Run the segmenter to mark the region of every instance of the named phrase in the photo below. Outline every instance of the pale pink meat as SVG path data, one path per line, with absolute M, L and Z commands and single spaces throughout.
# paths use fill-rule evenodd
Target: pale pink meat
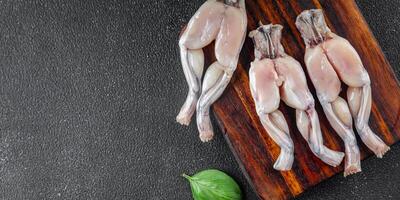
M 223 3 L 215 1 L 206 1 L 199 9 L 194 15 L 188 24 L 184 34 L 181 38 L 180 42 L 185 44 L 188 49 L 200 49 L 212 42 L 217 36 L 219 32 L 224 15 L 225 9 Z
M 247 18 L 246 13 L 241 10 L 234 7 L 229 7 L 225 9 L 224 17 L 220 26 L 220 31 L 216 39 L 215 50 L 215 54 L 217 59 L 222 65 L 227 66 L 232 66 L 236 67 L 237 63 L 237 59 L 232 58 L 237 58 L 238 54 L 237 50 L 242 48 L 243 40 L 243 35 L 246 31 L 247 25 Z
M 304 72 L 299 62 L 293 58 L 289 56 L 285 56 L 283 57 L 279 57 L 275 59 L 275 63 L 277 72 L 283 79 L 283 83 L 281 93 L 283 101 L 288 105 L 294 108 L 303 110 L 307 110 L 308 108 L 307 106 L 314 104 L 314 100 L 308 88 L 307 83 Z
M 279 106 L 280 101 L 279 86 L 278 76 L 275 70 L 274 63 L 271 59 L 264 59 L 263 60 L 255 61 L 251 63 L 251 67 L 249 72 L 250 80 L 254 80 L 252 83 L 251 87 L 253 95 L 256 100 L 257 104 L 257 110 L 260 112 L 265 112 L 267 113 L 275 111 Z
M 330 63 L 327 57 L 323 52 L 323 49 L 318 47 L 312 48 L 307 48 L 305 55 L 305 63 L 310 77 L 313 84 L 314 85 L 318 95 L 321 100 L 328 102 L 335 100 L 339 94 L 341 89 L 341 83 L 334 69 Z
M 363 65 L 359 56 L 356 51 L 347 40 L 337 36 L 334 36 L 333 38 L 321 44 L 322 48 L 326 51 L 325 55 L 329 58 L 329 60 L 335 68 L 336 71 L 342 81 L 347 85 L 353 87 L 361 87 L 366 84 L 370 84 L 369 76 Z

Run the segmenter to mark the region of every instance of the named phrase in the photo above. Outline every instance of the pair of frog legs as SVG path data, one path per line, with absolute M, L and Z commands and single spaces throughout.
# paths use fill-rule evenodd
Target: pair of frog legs
M 304 139 L 306 140 L 312 152 L 319 158 L 326 163 L 332 166 L 336 166 L 340 164 L 344 156 L 342 152 L 333 151 L 324 145 L 318 117 L 317 113 L 314 107 L 314 99 L 308 88 L 305 75 L 299 62 L 286 54 L 280 42 L 282 25 L 262 25 L 254 31 L 250 32 L 249 36 L 253 39 L 255 47 L 255 61 L 252 62 L 249 74 L 251 92 L 256 106 L 256 110 L 262 124 L 272 139 L 280 146 L 281 150 L 280 154 L 273 167 L 278 170 L 287 170 L 291 169 L 294 157 L 293 152 L 293 142 L 290 137 L 287 123 L 283 115 L 278 109 L 281 99 L 289 106 L 296 109 L 296 118 L 297 126 Z
M 316 89 L 317 95 L 327 118 L 331 125 L 344 142 L 346 155 L 345 169 L 344 176 L 361 171 L 360 160 L 360 153 L 353 130 L 353 116 L 356 129 L 362 140 L 366 145 L 370 149 L 380 158 L 390 149 L 370 128 L 368 124 L 371 108 L 371 94 L 370 79 L 368 74 L 364 67 L 358 54 L 352 45 L 345 39 L 335 34 L 327 27 L 322 10 L 316 9 L 303 11 L 297 18 L 296 25 L 302 36 L 306 45 L 305 62 L 307 70 L 312 82 Z M 348 86 L 347 95 L 347 102 L 339 96 L 341 88 L 341 80 Z
M 237 65 L 240 51 L 243 45 L 246 33 L 247 23 L 247 19 L 244 0 L 226 0 L 222 1 L 212 0 L 207 0 L 199 9 L 191 19 L 179 42 L 182 66 L 189 87 L 189 91 L 186 100 L 179 113 L 176 119 L 180 124 L 187 125 L 190 123 L 192 115 L 197 111 L 197 123 L 200 139 L 204 142 L 211 140 L 214 134 L 209 114 L 210 107 L 221 95 L 230 81 Z M 204 76 L 203 83 L 201 85 L 201 78 L 203 73 L 204 63 L 204 56 L 202 48 L 208 45 L 215 40 L 215 53 L 217 60 L 207 70 Z

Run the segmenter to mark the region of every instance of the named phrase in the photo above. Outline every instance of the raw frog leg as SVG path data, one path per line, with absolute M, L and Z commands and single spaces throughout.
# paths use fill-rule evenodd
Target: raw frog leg
M 314 107 L 314 100 L 307 86 L 305 75 L 299 63 L 294 59 L 285 53 L 280 42 L 282 26 L 269 24 L 271 25 L 262 25 L 257 29 L 251 32 L 249 36 L 253 39 L 255 47 L 255 61 L 251 62 L 251 67 L 249 72 L 251 92 L 255 102 L 257 112 L 264 127 L 273 140 L 280 146 L 281 152 L 273 168 L 279 170 L 289 170 L 293 162 L 293 143 L 289 134 L 289 128 L 283 115 L 278 109 L 281 98 L 288 106 L 296 109 L 296 117 L 298 129 L 308 144 L 312 152 L 319 158 L 326 163 L 332 166 L 336 166 L 340 164 L 344 156 L 343 153 L 334 151 L 324 146 L 318 116 Z
M 210 105 L 218 99 L 228 84 L 237 65 L 239 54 L 243 44 L 246 35 L 247 19 L 244 0 L 207 0 L 199 9 L 191 19 L 179 42 L 182 66 L 189 87 L 189 91 L 185 102 L 176 118 L 177 122 L 183 125 L 188 125 L 196 109 L 197 109 L 197 123 L 200 139 L 204 142 L 211 140 L 214 134 L 209 115 Z M 217 61 L 210 66 L 206 72 L 201 87 L 201 77 L 203 73 L 204 63 L 204 55 L 202 49 L 216 39 L 215 52 Z
M 318 97 L 324 109 L 324 111 L 331 125 L 343 140 L 346 148 L 345 176 L 361 171 L 359 151 L 353 131 L 352 121 L 354 116 L 357 131 L 363 142 L 380 158 L 390 149 L 370 128 L 368 124 L 371 107 L 371 95 L 370 80 L 367 72 L 363 66 L 359 55 L 347 40 L 336 35 L 330 31 L 326 24 L 322 10 L 316 9 L 303 11 L 297 18 L 296 25 L 302 36 L 306 45 L 305 61 L 309 75 L 316 89 Z M 341 80 L 350 87 L 347 92 L 348 103 L 338 95 L 341 89 Z

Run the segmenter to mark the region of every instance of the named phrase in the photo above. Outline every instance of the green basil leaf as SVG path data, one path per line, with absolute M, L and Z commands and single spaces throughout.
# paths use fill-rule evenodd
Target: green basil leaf
M 194 200 L 241 200 L 242 196 L 240 188 L 236 182 L 229 176 L 223 172 L 215 169 L 211 169 L 209 170 L 205 170 L 198 173 L 192 176 L 189 176 L 185 174 L 181 175 L 186 178 L 190 183 L 191 188 Z

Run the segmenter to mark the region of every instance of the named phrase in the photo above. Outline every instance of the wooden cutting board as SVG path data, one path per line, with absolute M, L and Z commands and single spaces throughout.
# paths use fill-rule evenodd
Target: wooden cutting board
M 288 107 L 281 102 L 280 109 L 284 114 L 290 128 L 291 136 L 295 144 L 295 160 L 292 170 L 287 172 L 281 172 L 273 170 L 273 164 L 280 152 L 279 148 L 268 135 L 262 126 L 256 113 L 255 107 L 249 89 L 248 71 L 252 60 L 254 60 L 252 40 L 247 38 L 241 53 L 239 64 L 230 84 L 222 96 L 212 107 L 219 125 L 243 172 L 254 189 L 261 199 L 287 199 L 297 196 L 310 187 L 334 175 L 343 171 L 343 164 L 339 167 L 334 168 L 325 164 L 313 155 L 296 127 L 295 116 L 295 110 Z M 339 35 L 348 39 L 358 52 L 371 78 L 373 99 L 370 126 L 386 143 L 391 145 L 398 141 L 400 137 L 400 88 L 392 69 L 359 10 L 354 0 L 246 0 L 248 23 L 248 31 L 255 29 L 260 21 L 265 24 L 272 23 L 278 23 L 284 26 L 282 43 L 287 53 L 300 61 L 304 68 L 303 58 L 305 46 L 295 26 L 296 16 L 305 9 L 320 8 L 324 10 L 327 23 L 331 30 Z M 328 123 L 318 102 L 316 106 L 320 118 L 325 144 L 332 149 L 344 151 L 343 143 Z M 206 67 L 215 60 L 213 44 L 205 48 Z M 372 154 L 358 138 L 358 142 L 364 159 Z M 315 98 L 315 90 L 309 81 L 309 86 Z M 344 97 L 346 89 L 343 84 L 341 93 Z

